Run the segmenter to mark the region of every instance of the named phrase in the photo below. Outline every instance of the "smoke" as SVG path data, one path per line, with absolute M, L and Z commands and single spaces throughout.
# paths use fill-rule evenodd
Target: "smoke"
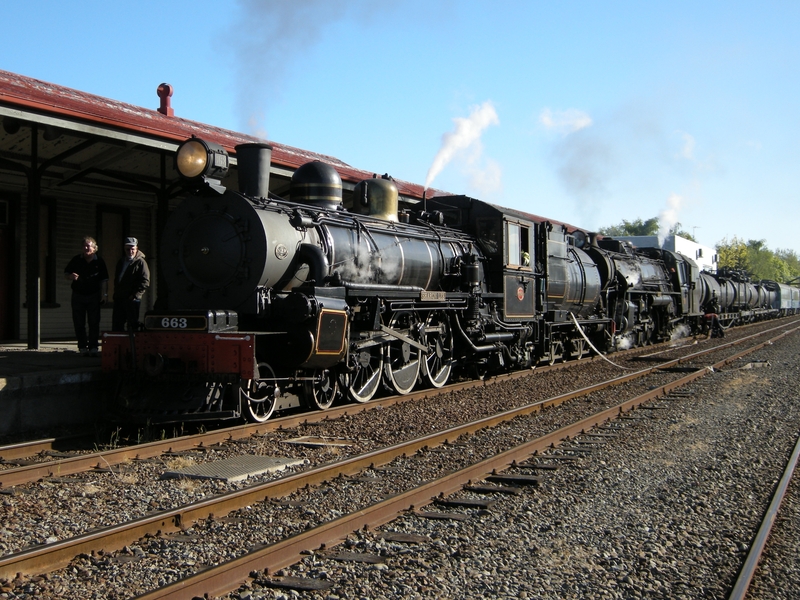
M 667 206 L 660 211 L 659 216 L 659 222 L 658 241 L 659 247 L 663 247 L 666 238 L 678 222 L 678 213 L 681 207 L 683 198 L 673 192 L 667 200 Z
M 469 183 L 470 187 L 476 191 L 481 196 L 485 197 L 493 195 L 502 188 L 502 170 L 498 162 L 488 158 L 483 158 L 483 166 L 473 163 L 468 163 L 467 168 L 470 176 Z
M 487 166 L 481 169 L 482 147 L 480 139 L 485 129 L 491 125 L 499 125 L 499 119 L 491 101 L 486 101 L 482 105 L 475 107 L 467 118 L 458 117 L 453 119 L 455 126 L 453 131 L 445 133 L 442 137 L 442 144 L 433 161 L 426 178 L 425 189 L 429 188 L 441 171 L 456 157 L 464 158 L 472 177 L 471 184 L 486 191 L 486 187 L 499 185 L 500 171 L 499 165 L 493 161 L 488 161 Z
M 599 197 L 607 195 L 607 185 L 609 174 L 613 172 L 614 150 L 610 143 L 611 135 L 598 131 L 593 118 L 587 113 L 575 108 L 557 111 L 546 108 L 539 114 L 539 122 L 546 130 L 556 136 L 552 148 L 552 154 L 556 171 L 562 184 L 569 194 L 579 201 L 583 214 L 592 220 L 591 216 L 597 211 Z
M 565 138 L 555 146 L 554 154 L 558 163 L 557 172 L 563 184 L 568 191 L 583 202 L 587 202 L 607 192 L 607 183 L 613 162 L 612 149 L 605 141 L 588 133 L 577 134 Z
M 235 56 L 234 62 L 237 70 L 236 85 L 237 105 L 244 125 L 257 135 L 266 138 L 266 132 L 262 124 L 267 103 L 277 97 L 284 86 L 288 72 L 325 34 L 336 23 L 354 15 L 363 20 L 369 20 L 380 11 L 387 11 L 387 4 L 353 0 L 238 0 L 239 17 L 221 43 L 230 44 Z

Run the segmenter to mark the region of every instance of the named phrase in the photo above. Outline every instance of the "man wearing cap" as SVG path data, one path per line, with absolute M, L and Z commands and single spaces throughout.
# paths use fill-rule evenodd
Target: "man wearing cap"
M 135 331 L 138 325 L 141 299 L 150 282 L 150 275 L 148 266 L 145 260 L 145 256 L 138 248 L 138 240 L 133 237 L 127 237 L 124 242 L 125 246 L 122 257 L 117 264 L 115 274 L 115 286 L 113 298 L 114 302 L 112 317 L 112 331 L 124 331 L 127 322 L 129 331 Z

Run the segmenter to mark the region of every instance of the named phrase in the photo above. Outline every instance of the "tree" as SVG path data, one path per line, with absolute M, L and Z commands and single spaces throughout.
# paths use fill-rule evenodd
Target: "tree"
M 730 242 L 725 238 L 716 244 L 716 248 L 718 257 L 718 269 L 727 268 L 750 271 L 747 245 L 735 235 Z
M 657 235 L 660 229 L 658 216 L 651 218 L 644 221 L 638 217 L 634 221 L 623 220 L 620 224 L 606 227 L 600 228 L 599 233 L 606 236 L 650 236 Z M 694 236 L 682 230 L 681 223 L 677 222 L 670 229 L 668 235 L 677 235 L 696 242 Z
M 766 240 L 750 240 L 746 243 L 735 236 L 729 243 L 726 237 L 716 247 L 718 255 L 718 268 L 728 268 L 746 271 L 753 281 L 765 279 L 781 282 L 786 282 L 800 275 L 800 261 L 794 251 L 786 250 L 771 251 L 766 245 Z
M 656 235 L 659 229 L 658 224 L 658 218 L 655 217 L 644 221 L 640 217 L 632 221 L 623 220 L 620 224 L 602 228 L 598 232 L 603 235 L 612 236 L 643 236 Z
M 746 245 L 749 268 L 751 275 L 754 279 L 766 279 L 783 281 L 784 272 L 779 279 L 777 271 L 785 271 L 775 261 L 775 256 L 766 246 L 766 240 L 748 240 Z
M 776 256 L 782 260 L 786 265 L 788 269 L 788 280 L 800 277 L 800 259 L 794 250 L 785 250 L 779 249 L 775 251 Z

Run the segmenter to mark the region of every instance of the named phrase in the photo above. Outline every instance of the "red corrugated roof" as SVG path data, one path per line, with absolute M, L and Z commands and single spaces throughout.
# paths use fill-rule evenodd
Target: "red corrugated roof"
M 266 141 L 255 137 L 174 116 L 166 116 L 155 110 L 140 107 L 0 70 L 0 104 L 19 107 L 43 114 L 50 114 L 107 127 L 172 141 L 182 141 L 193 135 L 220 144 L 231 152 L 237 144 Z M 335 157 L 327 156 L 269 141 L 273 148 L 272 163 L 294 169 L 311 160 L 320 160 L 334 166 L 345 181 L 358 181 L 371 177 L 372 173 L 353 168 Z M 407 196 L 421 198 L 423 189 L 420 185 L 397 181 L 400 193 Z

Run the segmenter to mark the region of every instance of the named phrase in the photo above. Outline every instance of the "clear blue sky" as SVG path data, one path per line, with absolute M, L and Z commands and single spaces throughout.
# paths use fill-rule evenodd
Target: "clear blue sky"
M 800 1 L 708 1 L 630 2 L 419 0 L 241 0 L 79 1 L 4 1 L 0 69 L 146 107 L 157 108 L 156 86 L 164 81 L 174 85 L 173 107 L 179 116 L 331 155 L 359 168 L 423 184 L 444 142 L 464 142 L 440 163 L 432 186 L 592 229 L 662 214 L 711 246 L 726 238 L 765 239 L 769 248 L 800 250 L 800 103 Z

